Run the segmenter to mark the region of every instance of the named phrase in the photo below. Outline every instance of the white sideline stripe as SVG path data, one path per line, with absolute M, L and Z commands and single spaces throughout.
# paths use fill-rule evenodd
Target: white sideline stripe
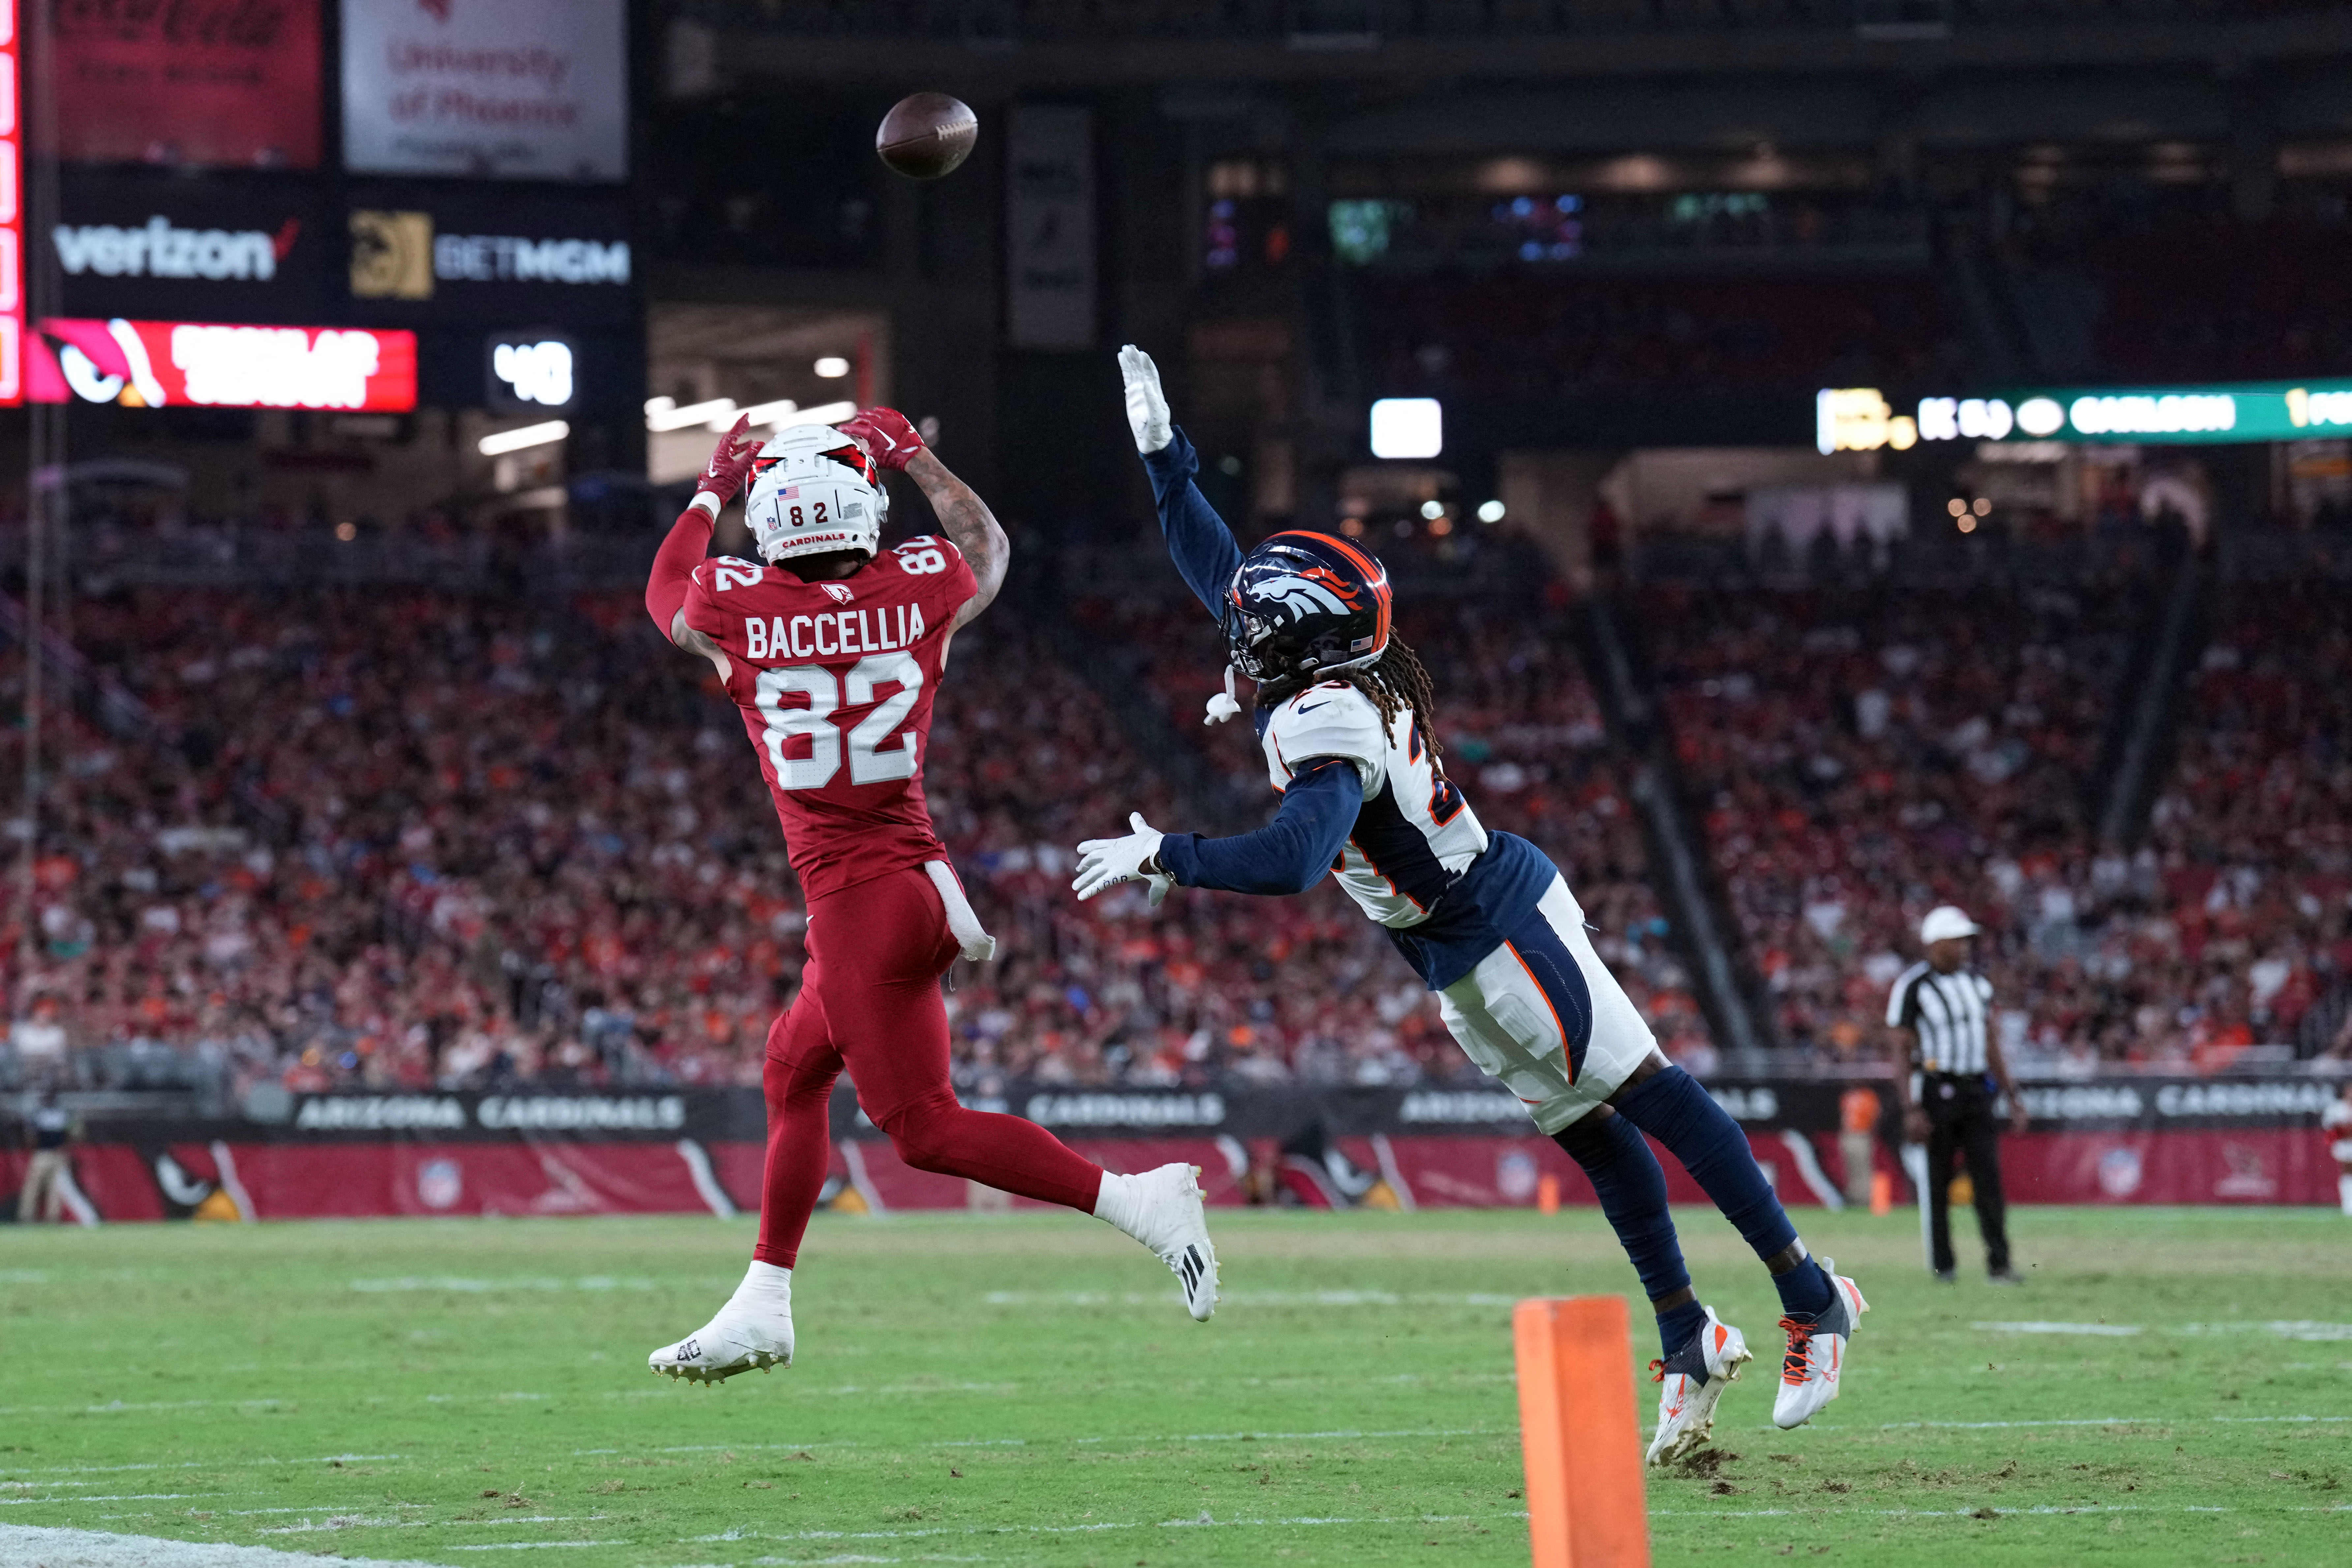
M 2053 1335 L 2083 1335 L 2121 1337 L 2137 1336 L 2147 1331 L 2140 1325 L 2124 1324 L 2067 1322 L 2041 1321 L 1979 1321 L 1970 1323 L 1971 1329 L 1981 1331 Z
M 1307 1432 L 1250 1432 L 1097 1436 L 1038 1441 L 1024 1438 L 977 1438 L 918 1442 L 878 1442 L 851 1439 L 797 1442 L 711 1444 L 637 1448 L 605 1447 L 572 1450 L 574 1457 L 633 1453 L 677 1453 L 854 1448 L 913 1449 L 924 1448 L 1053 1446 L 1057 1443 L 1081 1445 L 1258 1441 L 1265 1442 L 1425 1436 L 1518 1436 L 1517 1428 L 1493 1428 L 1339 1429 Z
M 739 1211 L 718 1180 L 707 1152 L 698 1142 L 691 1139 L 681 1139 L 674 1146 L 686 1164 L 698 1194 L 715 1215 L 723 1219 L 736 1217 Z
M 364 1454 L 346 1453 L 312 1458 L 289 1459 L 268 1457 L 236 1459 L 170 1462 L 150 1462 L 101 1466 L 32 1467 L 13 1466 L 0 1467 L 18 1475 L 114 1473 L 178 1468 L 223 1468 L 236 1467 L 349 1463 L 352 1462 L 402 1460 L 408 1457 L 401 1454 Z M 53 1483 L 21 1482 L 6 1484 L 30 1485 Z M 54 1483 L 62 1485 L 95 1483 Z
M 41 1563 L 42 1568 L 318 1568 L 320 1559 L 312 1555 L 257 1547 L 62 1529 L 0 1525 L 0 1562 Z M 335 1568 L 435 1568 L 414 1561 L 338 1558 Z

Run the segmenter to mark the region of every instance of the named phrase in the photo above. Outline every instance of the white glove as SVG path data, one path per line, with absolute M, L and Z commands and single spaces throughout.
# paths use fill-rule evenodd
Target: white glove
M 1128 417 L 1139 454 L 1149 455 L 1168 447 L 1173 437 L 1172 420 L 1156 366 L 1150 356 L 1133 344 L 1122 346 L 1118 358 L 1122 374 Z
M 1174 884 L 1172 878 L 1163 871 L 1144 868 L 1160 851 L 1164 835 L 1148 824 L 1139 812 L 1130 813 L 1131 834 L 1123 837 L 1087 840 L 1077 846 L 1080 858 L 1077 875 L 1071 887 L 1083 902 L 1121 882 L 1140 879 L 1150 882 L 1149 905 L 1156 910 Z
M 1242 710 L 1237 699 L 1235 684 L 1236 672 L 1229 663 L 1223 674 L 1224 689 L 1208 700 L 1203 725 L 1216 725 L 1239 716 Z

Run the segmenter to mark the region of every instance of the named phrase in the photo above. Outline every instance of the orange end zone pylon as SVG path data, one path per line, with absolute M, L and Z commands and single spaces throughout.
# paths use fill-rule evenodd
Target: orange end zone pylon
M 1640 1428 L 1636 1411 L 1628 1310 L 1623 1297 L 1522 1300 L 1515 1308 L 1513 1321 L 1533 1568 L 1647 1568 L 1651 1561 L 1647 1533 Z

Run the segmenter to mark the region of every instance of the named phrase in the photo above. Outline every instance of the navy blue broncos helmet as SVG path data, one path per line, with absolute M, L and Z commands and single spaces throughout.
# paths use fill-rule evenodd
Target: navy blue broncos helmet
M 1220 617 L 1232 664 L 1245 677 L 1262 682 L 1325 676 L 1374 663 L 1386 652 L 1390 638 L 1391 595 L 1386 572 L 1374 557 L 1340 538 L 1307 531 L 1285 531 L 1267 537 L 1246 554 L 1229 584 Z

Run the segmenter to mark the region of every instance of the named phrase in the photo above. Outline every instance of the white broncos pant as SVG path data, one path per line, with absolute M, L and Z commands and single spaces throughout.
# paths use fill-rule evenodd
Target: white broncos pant
M 1562 878 L 1556 876 L 1533 913 L 1469 973 L 1440 993 L 1441 1012 L 1448 1028 L 1471 1060 L 1526 1103 L 1538 1130 L 1549 1136 L 1577 1121 L 1621 1086 L 1656 1047 L 1653 1032 L 1591 944 L 1581 909 Z

